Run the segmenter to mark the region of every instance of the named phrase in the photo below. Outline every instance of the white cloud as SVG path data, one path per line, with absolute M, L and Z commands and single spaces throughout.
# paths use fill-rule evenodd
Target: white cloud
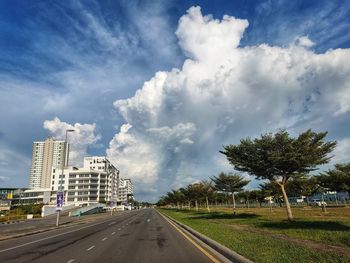
M 87 151 L 89 146 L 94 146 L 101 137 L 99 134 L 96 134 L 96 124 L 84 124 L 76 123 L 72 125 L 62 121 L 56 117 L 52 120 L 45 120 L 43 127 L 49 131 L 53 137 L 57 139 L 64 140 L 65 138 L 66 130 L 71 129 L 75 132 L 69 132 L 67 141 L 71 144 L 70 153 L 70 158 L 69 162 L 73 165 L 78 165 L 83 163 L 83 157 L 87 155 Z
M 180 20 L 176 34 L 183 50 L 190 58 L 185 61 L 182 68 L 158 73 L 130 98 L 116 101 L 114 105 L 123 117 L 129 128 L 120 131 L 111 142 L 107 153 L 121 163 L 131 178 L 139 179 L 154 178 L 148 182 L 154 182 L 156 177 L 160 193 L 167 191 L 170 186 L 183 184 L 194 180 L 205 179 L 224 168 L 218 152 L 226 143 L 237 143 L 241 137 L 256 136 L 263 132 L 273 131 L 279 128 L 290 128 L 299 131 L 309 128 L 310 123 L 332 122 L 335 117 L 344 117 L 350 110 L 347 98 L 350 93 L 350 51 L 345 49 L 330 50 L 323 54 L 317 54 L 308 48 L 312 46 L 312 41 L 305 37 L 299 38 L 299 45 L 291 45 L 285 48 L 264 44 L 257 46 L 240 47 L 239 43 L 248 25 L 247 21 L 224 16 L 222 20 L 215 20 L 210 16 L 202 16 L 199 7 L 192 7 Z M 126 155 L 126 149 L 132 153 Z
M 309 48 L 315 45 L 315 43 L 311 40 L 307 37 L 309 36 L 303 36 L 296 38 L 295 44 L 296 43 L 298 45 L 308 48 Z
M 121 172 L 121 176 L 124 178 L 131 178 L 146 184 L 151 184 L 155 182 L 160 171 L 161 156 L 158 155 L 157 146 L 145 141 L 141 138 L 134 135 L 131 130 L 132 126 L 129 124 L 125 124 L 120 128 L 120 132 L 114 136 L 109 145 L 109 149 L 107 151 L 107 156 L 118 168 Z
M 334 157 L 332 159 L 332 163 L 345 163 L 350 162 L 350 138 L 344 138 L 340 140 L 339 140 L 337 145 L 333 153 L 334 155 Z

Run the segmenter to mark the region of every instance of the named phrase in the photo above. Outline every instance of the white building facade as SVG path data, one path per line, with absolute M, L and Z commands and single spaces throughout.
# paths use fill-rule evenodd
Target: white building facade
M 132 198 L 133 200 L 133 185 L 131 179 L 126 179 L 120 178 L 119 182 L 118 197 L 118 201 L 122 203 L 128 203 Z
M 63 177 L 62 175 L 62 170 L 53 168 L 52 173 L 51 186 L 51 191 L 57 192 L 57 190 L 61 190 L 61 184 L 64 192 L 65 203 L 85 204 L 89 204 L 103 202 L 116 203 L 118 199 L 118 193 L 119 171 L 106 157 L 84 157 L 84 165 L 82 168 L 70 167 L 64 170 Z M 53 203 L 56 201 L 54 196 L 51 202 Z

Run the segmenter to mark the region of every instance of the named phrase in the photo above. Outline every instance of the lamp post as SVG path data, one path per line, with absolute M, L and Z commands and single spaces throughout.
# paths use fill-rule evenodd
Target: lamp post
M 59 224 L 59 220 L 60 212 L 62 209 L 63 202 L 64 196 L 63 182 L 64 170 L 64 162 L 62 162 L 62 166 L 61 175 L 59 179 L 60 180 L 60 184 L 59 188 L 57 192 L 56 203 L 57 204 L 56 207 L 57 212 L 56 225 L 58 228 Z M 66 166 L 68 166 L 69 153 L 69 149 L 67 141 L 68 132 L 72 132 L 76 131 L 72 129 L 67 129 L 65 133 L 65 139 L 64 143 L 66 147 L 66 149 L 67 161 Z

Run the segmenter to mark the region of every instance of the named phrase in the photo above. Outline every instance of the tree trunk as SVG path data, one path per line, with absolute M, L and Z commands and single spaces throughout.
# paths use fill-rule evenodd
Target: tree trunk
M 232 196 L 233 206 L 233 212 L 235 212 L 236 206 L 235 198 L 234 193 L 235 192 L 232 192 Z
M 188 205 L 190 211 L 191 208 L 191 201 L 188 201 Z
M 197 213 L 198 211 L 198 202 L 199 201 L 195 200 L 195 205 Z
M 280 183 L 282 184 L 279 184 L 281 188 L 284 200 L 286 207 L 287 212 L 288 220 L 293 221 L 293 217 L 292 212 L 288 198 L 285 190 L 285 186 L 284 183 Z
M 321 207 L 322 205 L 322 210 L 323 212 L 327 212 L 324 199 L 324 195 L 322 192 L 322 202 Z
M 210 213 L 209 201 L 207 195 L 206 197 L 206 201 L 207 209 L 208 213 Z
M 180 206 L 178 201 L 177 204 L 177 209 L 180 209 Z

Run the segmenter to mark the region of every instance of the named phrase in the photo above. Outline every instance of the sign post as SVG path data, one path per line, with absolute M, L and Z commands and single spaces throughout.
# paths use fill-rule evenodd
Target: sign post
M 59 224 L 59 214 L 62 209 L 63 203 L 63 193 L 64 195 L 63 191 L 59 191 L 57 192 L 57 196 L 56 201 L 57 199 L 56 206 L 56 211 L 57 213 L 56 226 L 60 225 Z

